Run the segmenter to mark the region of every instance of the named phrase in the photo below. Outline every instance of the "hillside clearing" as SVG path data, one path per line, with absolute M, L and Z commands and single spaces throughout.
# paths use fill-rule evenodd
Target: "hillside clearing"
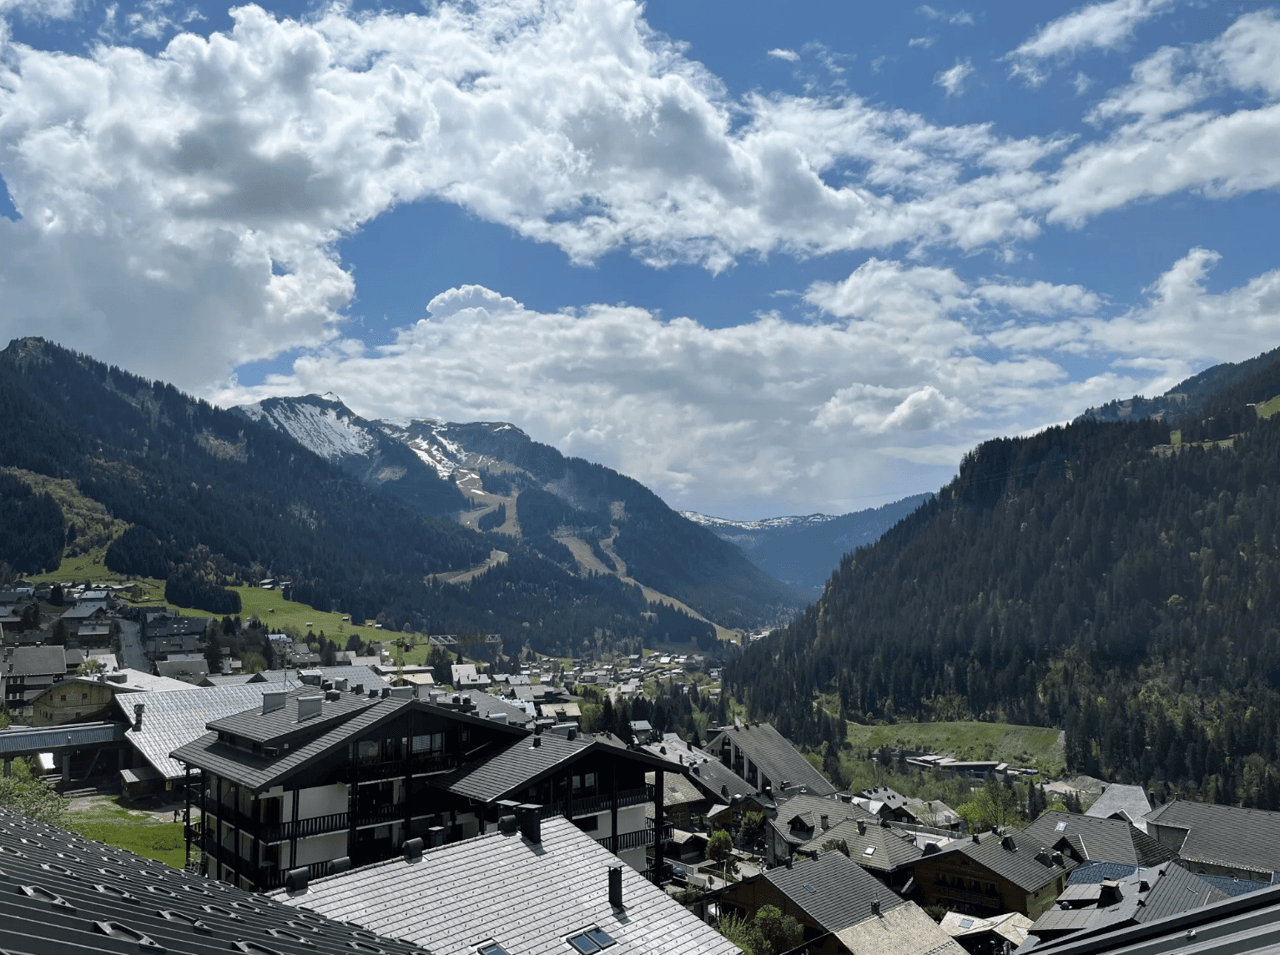
M 1065 770 L 1064 750 L 1058 729 L 1010 724 L 972 721 L 903 723 L 867 726 L 849 722 L 847 740 L 854 751 L 902 746 L 909 749 L 935 752 L 966 760 L 999 760 L 1015 766 L 1036 768 L 1043 776 L 1058 776 Z

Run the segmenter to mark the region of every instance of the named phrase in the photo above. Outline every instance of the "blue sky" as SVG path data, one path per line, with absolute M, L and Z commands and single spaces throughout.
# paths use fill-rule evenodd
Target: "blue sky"
M 1280 6 L 1266 3 L 1118 0 L 1089 4 L 789 4 L 719 0 L 509 0 L 505 3 L 196 5 L 178 1 L 0 0 L 0 337 L 38 334 L 226 405 L 278 394 L 334 391 L 362 415 L 512 421 L 537 439 L 636 476 L 678 508 L 737 518 L 858 510 L 943 484 L 966 450 L 987 437 L 1030 432 L 1116 397 L 1157 393 L 1204 367 L 1280 346 L 1280 69 Z

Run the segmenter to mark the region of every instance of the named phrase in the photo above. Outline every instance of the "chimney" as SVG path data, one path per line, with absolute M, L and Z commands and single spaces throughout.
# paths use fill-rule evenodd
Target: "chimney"
M 540 821 L 540 806 L 532 804 L 522 804 L 517 809 L 520 827 L 522 836 L 530 842 L 536 844 L 541 844 Z
M 139 703 L 134 705 L 134 724 L 133 728 L 135 732 L 140 732 L 142 728 L 143 716 L 145 709 L 145 704 Z
M 622 866 L 614 867 L 608 867 L 608 895 L 610 905 L 616 908 L 624 908 L 622 886 Z
M 1002 837 L 1001 842 L 1002 848 L 1008 851 L 1016 851 L 1016 845 L 1012 836 L 1010 835 L 1006 835 Z
M 265 715 L 279 709 L 284 708 L 286 696 L 286 691 L 267 691 L 262 693 L 262 714 Z
M 403 854 L 406 862 L 412 862 L 421 860 L 423 854 L 424 842 L 422 838 L 416 837 L 406 841 L 403 846 Z
M 298 707 L 298 722 L 302 722 L 320 715 L 322 711 L 323 697 L 319 696 L 308 696 L 304 697 L 299 697 L 297 701 Z
M 351 867 L 351 860 L 349 856 L 342 856 L 332 861 L 330 868 L 331 874 L 339 874 L 348 871 Z
M 427 834 L 427 846 L 434 849 L 443 845 L 445 840 L 446 830 L 444 826 L 433 826 L 428 829 Z
M 857 823 L 859 835 L 865 835 L 866 831 L 866 825 L 864 820 L 859 819 Z
M 1099 907 L 1109 907 L 1117 904 L 1124 898 L 1119 884 L 1113 880 L 1105 880 L 1100 884 Z
M 515 815 L 504 815 L 499 817 L 497 825 L 500 833 L 507 834 L 511 834 L 515 832 L 519 829 L 519 821 Z
M 335 681 L 335 689 L 344 692 L 349 690 L 350 686 L 350 682 L 349 678 L 344 677 Z
M 286 875 L 285 886 L 287 891 L 291 893 L 300 892 L 304 892 L 307 890 L 309 877 L 309 869 L 305 866 L 290 870 Z
M 873 899 L 871 908 L 872 910 L 872 914 L 876 916 L 881 916 L 881 904 L 878 897 Z
M 341 692 L 335 689 L 333 690 L 329 690 L 325 692 L 325 700 L 332 702 L 340 701 L 341 697 Z
M 826 814 L 822 814 L 820 817 L 820 829 L 825 830 L 829 828 L 829 816 Z

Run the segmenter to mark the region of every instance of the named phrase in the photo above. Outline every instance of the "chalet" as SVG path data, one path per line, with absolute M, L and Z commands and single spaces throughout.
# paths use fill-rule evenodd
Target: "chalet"
M 1183 863 L 1197 873 L 1267 883 L 1273 882 L 1280 867 L 1280 812 L 1174 800 L 1147 814 L 1148 832 L 1167 847 L 1176 852 Z
M 1125 820 L 1077 814 L 1060 811 L 1046 811 L 1023 831 L 1023 836 L 1053 851 L 1062 852 L 1078 862 L 1111 862 L 1144 867 L 1156 866 L 1176 858 L 1176 852 Z
M 38 646 L 4 647 L 0 660 L 0 682 L 3 686 L 3 702 L 12 714 L 29 714 L 32 701 L 41 693 L 73 674 L 84 657 L 79 653 L 69 665 L 66 649 L 62 646 Z
M 810 955 L 851 955 L 856 952 L 876 951 L 880 955 L 899 953 L 928 953 L 962 955 L 963 951 L 917 906 L 891 892 L 842 853 L 829 851 L 814 859 L 799 860 L 790 865 L 771 869 L 727 887 L 721 897 L 721 912 L 734 912 L 750 918 L 764 905 L 772 905 L 796 919 L 804 928 L 803 944 Z M 850 932 L 847 940 L 841 937 L 843 932 L 863 925 L 863 930 Z M 896 909 L 908 910 L 894 918 Z
M 836 788 L 817 770 L 769 723 L 753 723 L 720 728 L 711 735 L 704 749 L 756 788 L 757 792 L 770 792 L 779 796 L 793 792 L 806 792 L 811 795 L 828 796 L 837 792 Z
M 1065 888 L 1067 876 L 1077 863 L 1060 852 L 1049 852 L 1039 841 L 1017 832 L 1002 834 L 993 832 L 953 843 L 944 849 L 929 845 L 916 864 L 914 878 L 919 899 L 924 906 L 935 905 L 967 914 L 986 916 L 1018 911 L 1034 920 L 1050 907 Z
M 385 939 L 411 943 L 438 955 L 587 955 L 601 951 L 623 955 L 741 955 L 738 948 L 663 892 L 617 860 L 572 823 L 559 817 L 541 819 L 536 807 L 522 807 L 501 818 L 494 829 L 462 842 L 430 848 L 412 839 L 401 854 L 382 863 L 317 879 L 297 879 L 292 886 L 272 893 L 271 901 L 346 922 L 375 935 L 379 947 Z
M 828 831 L 845 820 L 860 820 L 871 826 L 878 826 L 881 821 L 859 805 L 809 795 L 798 795 L 778 801 L 776 811 L 768 821 L 766 859 L 772 864 L 786 861 L 802 846 L 815 840 L 821 840 Z
M 430 844 L 456 841 L 484 833 L 515 805 L 538 804 L 544 815 L 560 813 L 637 869 L 645 868 L 646 850 L 663 836 L 646 823 L 645 802 L 657 800 L 656 818 L 662 818 L 662 784 L 650 791 L 643 782 L 646 769 L 667 770 L 670 766 L 643 754 L 593 740 L 530 733 L 509 723 L 414 698 L 408 686 L 368 696 L 334 689 L 263 692 L 261 707 L 209 722 L 207 734 L 174 750 L 172 756 L 201 778 L 186 791 L 200 802 L 202 824 L 188 827 L 188 851 L 200 855 L 204 870 L 226 881 L 259 888 L 283 886 L 287 872 L 306 866 L 314 878 L 347 865 L 361 866 L 394 856 L 405 842 L 420 837 Z
M 823 852 L 826 845 L 834 840 L 845 848 L 850 859 L 895 891 L 903 889 L 910 880 L 915 864 L 923 855 L 923 849 L 916 844 L 913 836 L 894 828 L 883 819 L 878 823 L 860 819 L 843 819 L 796 849 L 796 856 L 815 857 Z
M 1123 819 L 1147 833 L 1147 823 L 1145 817 L 1153 808 L 1147 793 L 1141 786 L 1117 784 L 1112 783 L 1107 786 L 1100 797 L 1086 811 L 1086 815 L 1105 818 Z
M 50 726 L 76 722 L 109 720 L 112 715 L 114 698 L 120 693 L 161 692 L 191 689 L 190 684 L 131 669 L 110 672 L 102 671 L 94 675 L 69 677 L 39 693 L 32 701 L 32 726 Z

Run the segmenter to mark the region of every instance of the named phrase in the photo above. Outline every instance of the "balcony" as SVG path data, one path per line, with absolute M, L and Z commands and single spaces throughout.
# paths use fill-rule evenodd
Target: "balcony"
M 570 801 L 569 818 L 574 819 L 584 816 L 610 811 L 612 803 L 611 797 L 607 793 L 602 795 L 593 795 L 575 798 Z M 619 809 L 646 803 L 653 800 L 652 788 L 647 786 L 643 788 L 619 791 L 617 795 L 617 805 Z M 564 813 L 564 802 L 557 799 L 555 803 L 544 805 L 541 809 L 541 817 L 546 818 Z
M 459 761 L 456 755 L 443 753 L 415 753 L 407 761 L 403 758 L 360 760 L 347 766 L 342 775 L 345 781 L 375 781 L 401 777 L 426 775 L 449 771 L 458 767 Z
M 596 842 L 614 854 L 631 849 L 643 848 L 654 845 L 656 828 L 648 828 L 597 839 Z M 665 843 L 673 838 L 673 826 L 668 823 L 662 828 L 662 839 Z
M 306 818 L 290 822 L 271 825 L 261 825 L 258 829 L 258 838 L 265 843 L 273 843 L 343 831 L 349 828 L 349 813 L 336 813 L 315 817 Z

